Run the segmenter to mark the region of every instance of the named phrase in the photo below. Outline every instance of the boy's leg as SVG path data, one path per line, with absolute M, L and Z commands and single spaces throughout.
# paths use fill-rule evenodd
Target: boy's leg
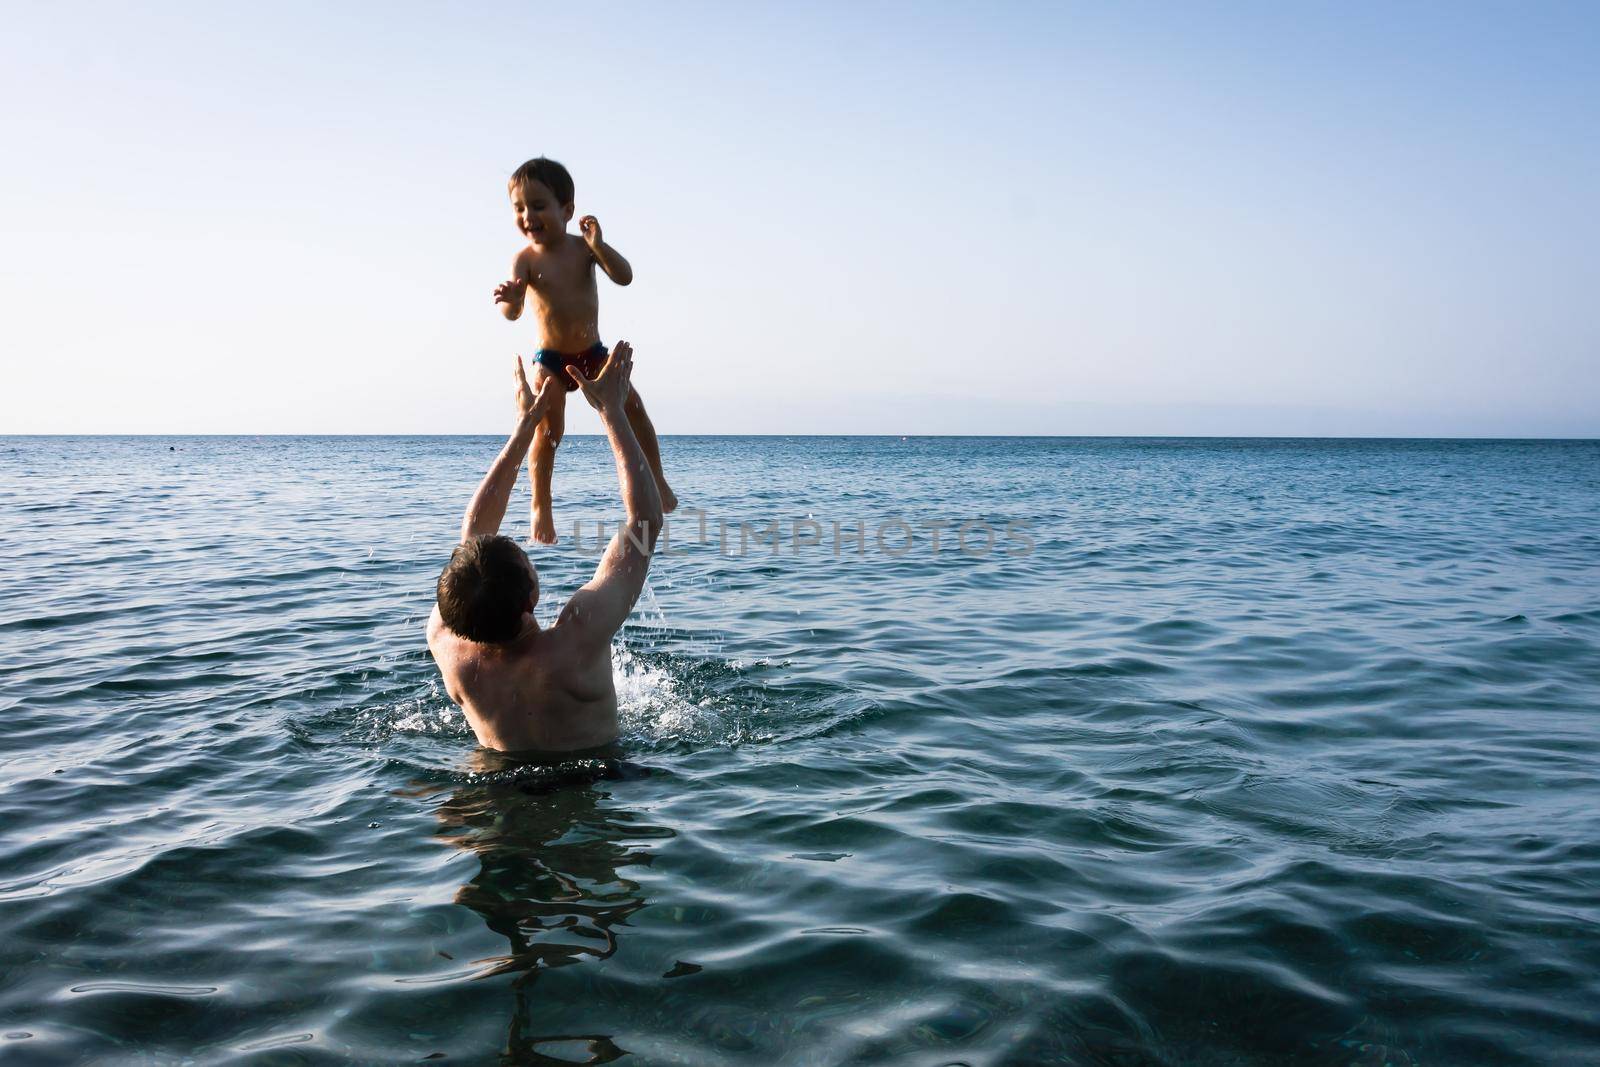
M 548 386 L 555 391 L 555 398 L 537 428 L 529 454 L 528 463 L 532 488 L 531 516 L 534 541 L 544 544 L 553 544 L 557 542 L 551 494 L 551 483 L 555 454 L 564 434 L 564 413 L 567 393 L 558 381 Z M 549 376 L 541 365 L 538 378 Z
M 663 473 L 658 442 L 652 423 L 636 389 L 630 387 L 628 396 L 624 404 L 625 413 L 636 438 L 639 442 L 655 477 L 664 512 L 672 512 L 677 506 L 678 502 Z

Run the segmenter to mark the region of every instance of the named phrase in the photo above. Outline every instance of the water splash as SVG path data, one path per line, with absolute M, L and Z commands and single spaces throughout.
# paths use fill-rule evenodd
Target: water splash
M 706 744 L 731 744 L 740 739 L 737 727 L 730 728 L 729 721 L 704 699 L 697 699 L 682 682 L 688 672 L 675 672 L 684 665 L 671 659 L 652 664 L 627 647 L 615 646 L 613 650 L 613 672 L 618 698 L 619 721 L 624 744 L 639 743 L 654 746 L 675 742 L 696 742 Z

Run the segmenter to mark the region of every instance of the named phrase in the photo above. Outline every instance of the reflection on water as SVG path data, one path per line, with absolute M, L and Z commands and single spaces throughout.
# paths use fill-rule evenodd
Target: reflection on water
M 477 856 L 480 872 L 458 890 L 455 900 L 480 914 L 489 928 L 507 939 L 508 953 L 475 961 L 484 967 L 477 978 L 513 973 L 514 1008 L 505 1055 L 510 1062 L 606 1063 L 627 1054 L 605 1034 L 532 1033 L 530 1003 L 537 979 L 548 969 L 611 957 L 617 950 L 618 929 L 648 903 L 637 883 L 619 872 L 624 868 L 650 865 L 654 855 L 637 841 L 672 837 L 672 830 L 642 823 L 636 814 L 612 805 L 604 783 L 647 775 L 648 769 L 610 756 L 543 764 L 480 749 L 472 757 L 473 780 L 454 789 L 436 808 L 440 838 Z

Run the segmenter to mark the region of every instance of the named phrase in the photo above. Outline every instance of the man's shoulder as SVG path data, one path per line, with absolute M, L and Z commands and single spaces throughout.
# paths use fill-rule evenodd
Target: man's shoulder
M 444 620 L 436 602 L 425 625 L 425 632 L 430 645 L 438 642 L 453 645 L 461 645 L 472 646 L 473 642 L 454 631 Z
M 443 620 L 436 605 L 426 625 L 426 635 L 429 648 L 434 655 L 436 661 L 455 660 L 480 648 L 479 644 L 455 632 Z
M 554 671 L 566 670 L 583 671 L 595 656 L 602 654 L 608 658 L 614 632 L 602 632 L 590 622 L 585 610 L 585 591 L 580 589 L 565 604 L 555 620 L 541 632 L 541 655 L 550 662 Z
M 425 628 L 427 646 L 437 666 L 442 670 L 452 668 L 459 657 L 464 647 L 471 644 L 448 627 L 435 609 Z
M 582 629 L 574 613 L 574 599 L 569 599 L 553 621 L 542 629 L 539 636 L 539 654 L 560 658 L 570 657 L 576 645 L 582 638 Z

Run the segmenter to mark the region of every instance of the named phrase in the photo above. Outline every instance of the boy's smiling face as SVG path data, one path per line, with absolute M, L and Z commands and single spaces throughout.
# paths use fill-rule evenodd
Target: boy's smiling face
M 511 190 L 511 199 L 519 231 L 534 245 L 544 245 L 566 232 L 566 223 L 573 217 L 574 205 L 570 203 L 563 205 L 547 186 L 537 181 L 528 181 Z

